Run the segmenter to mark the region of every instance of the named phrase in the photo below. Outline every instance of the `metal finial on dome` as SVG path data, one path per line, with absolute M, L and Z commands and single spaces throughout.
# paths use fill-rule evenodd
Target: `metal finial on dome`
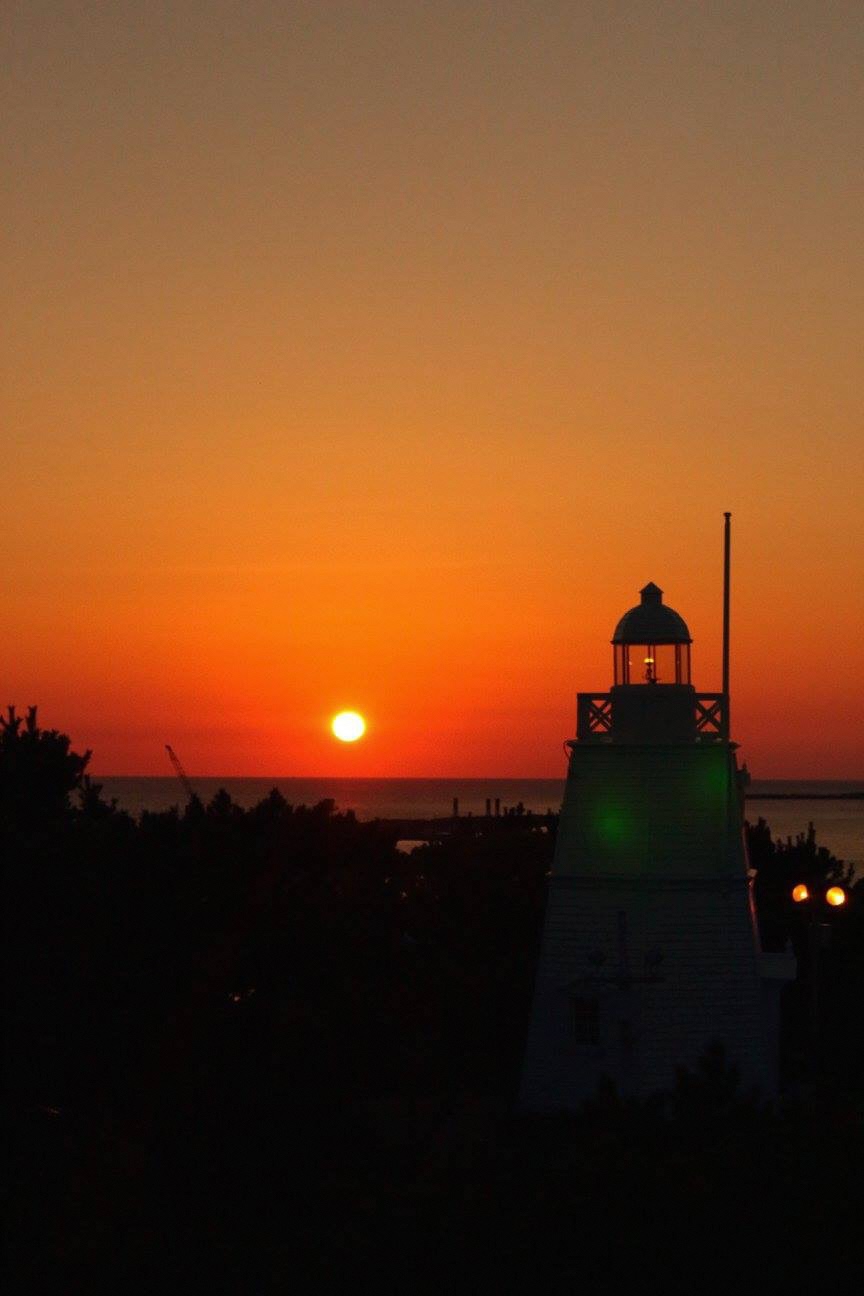
M 650 582 L 640 590 L 640 594 L 642 603 L 662 603 L 663 591 L 654 582 Z

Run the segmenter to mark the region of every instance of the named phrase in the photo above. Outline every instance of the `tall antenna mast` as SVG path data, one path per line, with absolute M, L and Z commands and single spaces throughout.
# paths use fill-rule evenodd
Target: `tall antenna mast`
M 730 684 L 729 674 L 730 670 L 730 578 L 731 536 L 731 512 L 724 512 L 724 566 L 723 589 L 723 628 L 722 651 L 722 690 L 724 701 L 724 718 L 725 738 L 729 738 L 731 733 L 730 714 L 730 698 L 729 694 Z

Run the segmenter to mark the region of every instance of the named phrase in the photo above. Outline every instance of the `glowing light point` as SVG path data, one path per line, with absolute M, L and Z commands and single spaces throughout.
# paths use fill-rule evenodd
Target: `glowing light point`
M 808 900 L 810 895 L 808 887 L 804 884 L 797 884 L 792 891 L 792 899 L 796 902 L 802 902 Z
M 828 904 L 836 907 L 844 904 L 846 900 L 846 894 L 844 888 L 837 886 L 832 886 L 826 891 L 825 898 Z
M 331 722 L 331 729 L 336 738 L 343 742 L 350 743 L 357 741 L 365 733 L 366 727 L 365 721 L 359 713 L 352 711 L 344 711 L 336 715 Z

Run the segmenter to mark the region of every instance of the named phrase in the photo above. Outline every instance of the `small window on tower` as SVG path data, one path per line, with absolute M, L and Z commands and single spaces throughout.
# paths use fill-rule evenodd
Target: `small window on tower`
M 570 1037 L 578 1043 L 595 1045 L 599 1043 L 599 1005 L 597 999 L 574 998 L 569 1001 L 569 1017 L 568 1024 Z

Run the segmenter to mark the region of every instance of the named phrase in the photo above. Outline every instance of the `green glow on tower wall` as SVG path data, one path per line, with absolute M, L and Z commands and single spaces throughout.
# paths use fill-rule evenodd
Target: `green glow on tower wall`
M 564 814 L 566 847 L 558 851 L 556 873 L 627 875 L 656 874 L 671 870 L 677 876 L 716 872 L 720 858 L 725 858 L 731 771 L 727 749 L 697 744 L 587 746 L 574 756 Z
M 596 810 L 594 818 L 594 823 L 599 836 L 604 843 L 613 846 L 625 846 L 633 840 L 633 820 L 631 815 L 616 805 L 605 805 L 601 803 Z
M 726 752 L 721 748 L 706 751 L 703 759 L 696 764 L 693 771 L 694 777 L 694 788 L 709 794 L 714 795 L 725 793 L 727 784 L 728 769 Z

